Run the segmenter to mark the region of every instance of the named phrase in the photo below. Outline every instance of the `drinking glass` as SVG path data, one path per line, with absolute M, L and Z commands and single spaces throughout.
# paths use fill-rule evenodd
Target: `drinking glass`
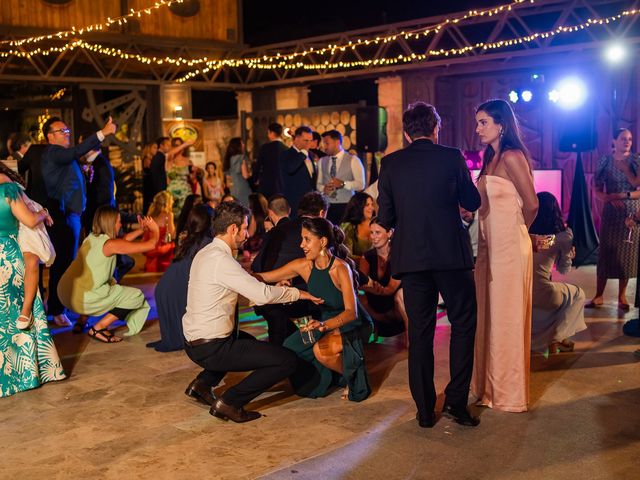
M 316 333 L 315 329 L 310 329 L 308 325 L 312 318 L 313 317 L 305 316 L 294 319 L 294 323 L 298 326 L 303 343 L 303 344 L 307 345 L 315 343 L 316 339 Z

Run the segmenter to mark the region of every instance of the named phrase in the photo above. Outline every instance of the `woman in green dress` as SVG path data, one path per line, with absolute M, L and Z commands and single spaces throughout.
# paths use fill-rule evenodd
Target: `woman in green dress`
M 296 393 L 302 396 L 314 398 L 326 395 L 331 387 L 338 385 L 347 387 L 343 397 L 353 401 L 361 401 L 367 398 L 371 392 L 364 360 L 364 344 L 368 342 L 372 329 L 372 321 L 366 311 L 358 305 L 355 289 L 357 281 L 354 275 L 355 268 L 344 245 L 344 232 L 323 218 L 305 218 L 302 222 L 302 248 L 305 254 L 305 258 L 295 260 L 276 270 L 257 274 L 264 282 L 273 283 L 288 280 L 300 275 L 308 285 L 309 293 L 324 300 L 321 306 L 321 321 L 311 320 L 308 328 L 315 331 L 317 342 L 313 344 L 304 344 L 300 333 L 296 332 L 285 340 L 284 346 L 295 352 L 301 360 L 298 369 L 290 379 Z
M 369 195 L 363 192 L 357 192 L 351 198 L 347 204 L 341 226 L 345 234 L 345 244 L 349 250 L 352 257 L 357 265 L 364 253 L 372 248 L 370 233 L 370 221 L 375 215 L 375 204 L 373 198 Z
M 29 329 L 19 330 L 16 321 L 21 312 L 24 299 L 24 260 L 17 241 L 19 221 L 29 227 L 33 227 L 47 218 L 46 210 L 31 212 L 22 199 L 19 186 L 0 168 L 0 373 L 0 397 L 10 396 L 18 392 L 38 387 L 45 382 L 61 380 L 66 377 L 49 331 L 43 305 L 38 294 L 35 299 L 32 310 L 33 322 Z
M 84 316 L 95 316 L 104 315 L 88 332 L 88 336 L 105 343 L 114 343 L 123 340 L 111 332 L 108 327 L 118 319 L 124 319 L 129 327 L 126 336 L 134 335 L 140 332 L 147 318 L 150 308 L 141 290 L 117 284 L 113 277 L 117 254 L 131 255 L 137 253 L 143 253 L 156 247 L 159 236 L 159 227 L 151 217 L 138 218 L 138 223 L 143 227 L 120 238 L 116 238 L 121 226 L 121 219 L 117 210 L 109 206 L 102 206 L 97 209 L 93 222 L 92 233 L 86 237 L 79 250 L 77 256 L 63 275 L 58 286 L 58 295 L 64 306 L 71 310 Z M 138 242 L 133 241 L 143 234 L 145 229 L 151 233 L 148 239 Z
M 167 174 L 167 181 L 168 179 L 167 189 L 172 195 L 174 199 L 173 206 L 173 211 L 176 218 L 178 217 L 184 204 L 185 198 L 193 192 L 190 181 L 192 163 L 188 156 L 188 147 L 193 145 L 193 141 L 184 142 L 179 136 L 172 139 L 172 149 L 167 155 L 167 159 L 165 167 Z

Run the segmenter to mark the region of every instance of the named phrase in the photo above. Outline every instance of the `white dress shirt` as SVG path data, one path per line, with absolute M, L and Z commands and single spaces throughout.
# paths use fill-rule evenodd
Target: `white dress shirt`
M 351 154 L 350 158 L 351 162 L 350 167 L 354 180 L 349 180 L 339 179 L 344 181 L 344 185 L 343 190 L 348 192 L 347 201 L 356 192 L 363 190 L 365 186 L 365 174 L 363 164 L 357 156 Z M 324 177 L 323 169 L 323 162 L 326 162 L 330 167 L 331 158 L 334 156 L 325 156 L 319 160 L 317 184 L 317 188 L 320 192 L 324 192 L 324 186 L 332 179 Z M 343 149 L 335 155 L 336 159 L 336 172 L 339 172 L 343 161 L 345 160 L 345 152 Z M 336 177 L 339 178 L 339 173 Z
M 305 155 L 305 165 L 307 169 L 310 176 L 311 177 L 313 177 L 313 172 L 314 168 L 313 165 L 313 161 L 309 158 L 308 151 L 304 149 L 298 149 L 297 147 L 293 146 L 293 147 L 296 151 Z
M 212 242 L 197 253 L 191 266 L 189 279 L 186 312 L 182 320 L 185 340 L 224 338 L 230 336 L 234 330 L 234 319 L 238 293 L 259 305 L 270 303 L 285 303 L 297 301 L 301 295 L 298 289 L 289 287 L 270 286 L 259 281 L 244 270 L 240 264 L 233 258 L 231 248 L 222 240 L 216 237 Z

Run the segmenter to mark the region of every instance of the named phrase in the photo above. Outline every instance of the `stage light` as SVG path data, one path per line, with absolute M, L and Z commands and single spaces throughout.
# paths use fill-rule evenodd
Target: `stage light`
M 577 77 L 573 76 L 565 78 L 559 82 L 553 90 L 549 92 L 549 100 L 558 104 L 561 108 L 569 110 L 575 109 L 581 106 L 585 101 L 587 97 L 587 89 L 585 83 Z
M 521 92 L 521 97 L 524 102 L 529 102 L 531 101 L 533 97 L 533 93 L 529 90 L 525 90 Z
M 621 62 L 625 59 L 627 55 L 627 51 L 624 45 L 620 43 L 615 43 L 608 46 L 605 51 L 605 57 L 607 61 L 613 64 L 617 64 Z
M 513 90 L 511 91 L 510 91 L 508 95 L 509 99 L 512 103 L 516 103 L 518 101 L 519 97 L 517 92 Z

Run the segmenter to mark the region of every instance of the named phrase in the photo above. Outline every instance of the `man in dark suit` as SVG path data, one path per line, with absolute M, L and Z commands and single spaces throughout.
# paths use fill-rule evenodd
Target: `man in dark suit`
M 167 189 L 167 178 L 165 165 L 167 153 L 171 150 L 171 139 L 168 137 L 160 137 L 157 141 L 158 150 L 152 159 L 150 169 L 152 188 L 152 196 L 151 201 L 153 200 L 153 196 L 162 191 Z
M 252 270 L 257 273 L 271 271 L 284 265 L 293 260 L 304 257 L 304 253 L 300 246 L 301 242 L 301 228 L 302 220 L 306 217 L 325 217 L 329 204 L 327 197 L 319 192 L 309 192 L 302 197 L 299 206 L 297 219 L 291 220 L 288 216 L 290 209 L 286 199 L 281 195 L 272 196 L 269 201 L 269 216 L 275 226 L 266 235 L 261 248 L 252 265 Z M 289 319 L 310 315 L 312 306 L 307 301 L 299 301 L 288 304 L 270 304 L 254 307 L 256 314 L 264 316 L 268 326 L 269 342 L 282 345 L 287 337 L 297 329 Z M 300 289 L 307 290 L 306 283 L 299 277 L 292 279 L 292 286 Z
M 277 123 L 270 123 L 267 134 L 269 141 L 261 146 L 258 155 L 254 168 L 253 179 L 258 191 L 264 195 L 267 199 L 273 195 L 282 191 L 280 172 L 278 161 L 280 154 L 287 149 L 282 140 L 283 126 Z
M 98 207 L 107 205 L 116 208 L 115 193 L 115 174 L 112 166 L 108 159 L 103 155 L 99 146 L 86 155 L 85 159 L 87 170 L 87 196 L 86 207 L 82 217 L 85 233 L 90 234 L 94 216 Z
M 317 168 L 315 164 L 309 157 L 308 152 L 308 148 L 312 138 L 312 131 L 310 127 L 306 126 L 301 126 L 295 130 L 292 147 L 282 152 L 279 157 L 279 164 L 281 176 L 282 188 L 282 193 L 286 198 L 291 208 L 294 215 L 297 211 L 299 202 L 305 193 L 315 190 L 315 186 L 314 181 L 317 177 Z
M 26 192 L 28 197 L 44 206 L 45 206 L 48 199 L 42 173 L 42 155 L 47 146 L 46 144 L 32 144 L 18 161 L 18 172 L 25 178 L 26 184 Z
M 43 124 L 43 133 L 48 143 L 42 154 L 42 174 L 48 198 L 46 204 L 54 223 L 48 230 L 56 252 L 56 259 L 50 270 L 48 293 L 48 314 L 53 316 L 55 323 L 61 326 L 67 326 L 71 324 L 64 312 L 64 307 L 58 298 L 57 289 L 58 282 L 76 255 L 81 227 L 81 217 L 86 205 L 86 193 L 85 180 L 78 160 L 82 156 L 99 146 L 106 136 L 116 133 L 116 126 L 110 118 L 104 128 L 88 137 L 80 144 L 74 147 L 70 146 L 70 130 L 60 118 L 52 117 Z
M 458 149 L 437 145 L 440 118 L 433 106 L 420 102 L 410 106 L 403 116 L 403 130 L 410 145 L 383 158 L 378 185 L 379 223 L 388 228 L 395 228 L 391 257 L 393 276 L 402 280 L 405 305 L 409 319 L 409 380 L 411 392 L 418 409 L 416 418 L 421 427 L 430 428 L 436 423 L 435 413 L 436 393 L 433 380 L 434 372 L 433 342 L 436 322 L 436 313 L 439 291 L 447 306 L 448 318 L 451 324 L 450 357 L 450 382 L 444 391 L 446 396 L 443 413 L 463 425 L 476 426 L 480 421 L 469 413 L 467 406 L 473 363 L 476 322 L 476 302 L 475 285 L 472 271 L 474 264 L 469 234 L 462 224 L 459 207 L 473 212 L 479 208 L 481 200 L 462 155 Z

